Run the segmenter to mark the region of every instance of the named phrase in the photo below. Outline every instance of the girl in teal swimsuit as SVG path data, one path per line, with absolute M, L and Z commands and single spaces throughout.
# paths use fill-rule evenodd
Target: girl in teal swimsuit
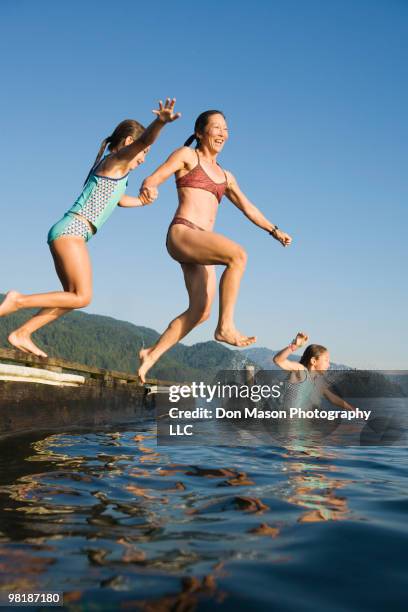
M 90 303 L 92 295 L 92 278 L 91 265 L 86 243 L 104 224 L 117 206 L 128 207 L 136 207 L 150 204 L 157 197 L 157 193 L 142 194 L 138 197 L 124 196 L 129 172 L 144 162 L 145 156 L 165 125 L 177 119 L 181 113 L 174 113 L 175 99 L 168 98 L 164 105 L 160 101 L 158 110 L 152 111 L 158 116 L 146 129 L 135 120 L 125 120 L 118 125 L 110 136 L 102 141 L 96 160 L 86 179 L 82 192 L 73 205 L 58 222 L 51 227 L 48 234 L 48 242 L 57 273 L 64 290 L 42 294 L 24 295 L 15 291 L 9 291 L 0 308 L 0 316 L 4 316 L 23 308 L 41 307 L 40 311 L 23 325 L 11 333 L 8 339 L 11 344 L 22 351 L 46 357 L 45 353 L 37 347 L 31 339 L 31 334 L 35 331 L 71 310 L 85 307 Z M 103 157 L 107 146 L 110 154 Z
M 285 404 L 289 407 L 297 407 L 310 410 L 314 405 L 318 405 L 324 396 L 332 404 L 346 410 L 353 410 L 352 406 L 327 388 L 323 376 L 330 366 L 330 354 L 326 347 L 316 344 L 310 344 L 305 350 L 299 362 L 290 360 L 289 356 L 308 341 L 308 335 L 300 331 L 291 343 L 276 354 L 273 359 L 274 363 L 280 368 L 290 372 L 289 383 L 284 399 Z

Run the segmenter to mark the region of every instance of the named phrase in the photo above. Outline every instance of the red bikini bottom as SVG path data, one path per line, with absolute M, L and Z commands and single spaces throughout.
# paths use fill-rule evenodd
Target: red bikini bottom
M 171 227 L 176 224 L 182 224 L 192 229 L 197 229 L 202 231 L 206 231 L 204 229 L 196 225 L 187 219 L 184 218 L 179 216 L 175 216 L 170 224 L 169 229 L 169 231 Z
M 166 247 L 170 255 L 171 256 L 172 256 L 169 250 L 168 245 L 168 240 L 169 232 L 172 226 L 177 224 L 181 224 L 195 230 L 205 231 L 204 229 L 198 226 L 187 219 L 184 218 L 179 216 L 175 216 L 171 222 L 169 226 L 166 238 Z M 184 262 L 180 262 L 178 263 L 182 263 Z

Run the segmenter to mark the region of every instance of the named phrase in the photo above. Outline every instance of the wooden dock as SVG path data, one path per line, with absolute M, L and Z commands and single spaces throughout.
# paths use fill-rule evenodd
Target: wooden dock
M 0 349 L 0 437 L 40 430 L 55 431 L 64 431 L 77 427 L 85 427 L 126 424 L 155 416 L 155 397 L 157 392 L 165 392 L 167 387 L 172 383 L 168 381 L 149 381 L 149 385 L 143 386 L 138 383 L 137 376 L 133 374 L 103 369 L 55 358 L 42 358 L 11 349 Z

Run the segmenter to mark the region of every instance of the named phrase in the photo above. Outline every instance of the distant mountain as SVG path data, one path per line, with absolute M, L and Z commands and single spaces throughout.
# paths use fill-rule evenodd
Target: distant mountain
M 159 333 L 155 330 L 105 316 L 89 314 L 81 311 L 74 311 L 34 334 L 33 339 L 50 356 L 78 362 L 93 366 L 127 372 L 136 372 L 138 364 L 138 353 L 141 348 L 152 344 L 159 338 Z M 180 343 L 168 352 L 148 374 L 153 378 L 178 381 L 209 380 L 220 370 L 229 369 L 242 369 L 249 359 L 238 350 L 232 350 L 214 340 L 189 346 Z M 36 311 L 24 310 L 0 319 L 0 346 L 10 348 L 7 339 L 10 332 L 25 321 Z M 0 294 L 0 301 L 5 297 Z
M 273 363 L 273 357 L 279 352 L 263 347 L 259 348 L 255 347 L 242 350 L 241 353 L 245 355 L 245 357 L 253 361 L 262 369 L 268 370 L 273 369 L 280 369 Z M 292 355 L 289 359 L 293 359 Z
M 271 370 L 280 369 L 273 363 L 273 358 L 279 351 L 269 349 L 265 347 L 259 347 L 261 348 L 254 347 L 240 351 L 245 357 L 254 362 L 262 369 L 267 370 Z M 347 370 L 351 367 L 342 364 L 332 363 L 329 369 L 338 370 Z M 300 361 L 300 355 L 291 355 L 288 359 L 295 361 Z M 299 354 L 303 353 L 300 349 Z
M 93 366 L 127 372 L 136 372 L 138 364 L 138 352 L 144 346 L 150 346 L 158 339 L 159 333 L 155 330 L 110 317 L 90 314 L 80 311 L 74 311 L 35 333 L 34 339 L 49 356 L 59 357 Z M 210 341 L 187 346 L 180 343 L 163 356 L 149 374 L 153 378 L 178 381 L 211 380 L 219 370 L 243 369 L 247 364 L 255 364 L 260 369 L 278 369 L 272 359 L 278 351 L 265 348 L 250 348 L 242 350 L 233 350 L 215 341 Z M 36 310 L 25 310 L 16 313 L 0 320 L 0 346 L 9 347 L 7 337 L 11 331 L 28 319 Z M 332 364 L 331 369 L 350 369 L 340 364 Z M 292 356 L 289 358 L 298 361 L 300 356 Z M 5 297 L 0 293 L 0 302 Z

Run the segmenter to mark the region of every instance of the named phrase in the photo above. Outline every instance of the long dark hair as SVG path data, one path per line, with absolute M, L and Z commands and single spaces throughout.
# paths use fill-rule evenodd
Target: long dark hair
M 309 367 L 312 358 L 318 358 L 322 354 L 327 351 L 327 348 L 321 345 L 316 344 L 312 344 L 307 346 L 300 360 L 300 364 L 301 364 L 307 368 Z
M 208 121 L 211 116 L 215 114 L 219 114 L 226 119 L 226 118 L 223 112 L 218 110 L 208 110 L 201 113 L 197 118 L 195 122 L 194 129 L 194 133 L 185 141 L 184 146 L 190 146 L 196 139 L 196 150 L 200 145 L 200 140 L 198 137 L 198 132 L 202 133 L 205 129 L 207 125 Z
M 123 143 L 129 135 L 136 141 L 141 136 L 145 129 L 143 125 L 137 121 L 132 119 L 125 119 L 117 125 L 112 134 L 103 140 L 101 144 L 96 158 L 85 180 L 84 184 L 86 183 L 93 169 L 97 166 L 105 151 L 106 147 L 111 151 Z

